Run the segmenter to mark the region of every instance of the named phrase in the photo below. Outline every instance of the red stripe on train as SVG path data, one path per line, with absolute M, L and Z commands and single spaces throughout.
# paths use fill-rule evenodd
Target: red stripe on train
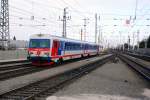
M 28 51 L 50 51 L 51 48 L 28 48 Z
M 57 58 L 68 57 L 81 55 L 83 54 L 73 54 L 74 55 L 69 55 L 57 56 L 53 56 L 50 58 Z M 82 53 L 85 54 L 87 54 L 96 53 L 98 52 L 91 52 L 87 53 Z

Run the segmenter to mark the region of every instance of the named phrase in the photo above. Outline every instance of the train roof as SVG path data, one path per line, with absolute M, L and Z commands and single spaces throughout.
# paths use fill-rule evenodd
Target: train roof
M 59 37 L 61 36 L 56 36 L 48 34 L 34 34 L 30 36 L 30 39 L 56 39 L 64 41 L 78 42 L 82 43 L 80 42 L 85 43 L 92 44 L 99 45 L 93 42 L 91 42 L 83 41 L 74 39 Z

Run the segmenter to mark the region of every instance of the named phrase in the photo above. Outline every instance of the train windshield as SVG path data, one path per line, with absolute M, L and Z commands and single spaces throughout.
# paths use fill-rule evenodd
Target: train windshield
M 31 39 L 29 45 L 30 48 L 50 48 L 50 39 Z

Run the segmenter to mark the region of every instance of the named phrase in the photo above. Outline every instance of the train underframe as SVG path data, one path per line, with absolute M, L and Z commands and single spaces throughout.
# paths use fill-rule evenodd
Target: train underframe
M 52 65 L 56 63 L 61 63 L 66 60 L 79 58 L 86 57 L 94 55 L 98 55 L 98 53 L 96 52 L 94 53 L 90 53 L 82 54 L 68 55 L 61 56 L 57 57 L 28 57 L 28 60 L 32 62 L 32 65 L 41 66 Z

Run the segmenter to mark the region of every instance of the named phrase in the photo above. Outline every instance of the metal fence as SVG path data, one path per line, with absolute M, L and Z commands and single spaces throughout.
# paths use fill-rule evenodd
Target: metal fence
M 23 59 L 27 57 L 27 50 L 22 49 L 24 50 L 20 49 L 18 50 L 10 50 L 4 51 L 0 51 L 0 60 L 4 60 L 15 59 Z

